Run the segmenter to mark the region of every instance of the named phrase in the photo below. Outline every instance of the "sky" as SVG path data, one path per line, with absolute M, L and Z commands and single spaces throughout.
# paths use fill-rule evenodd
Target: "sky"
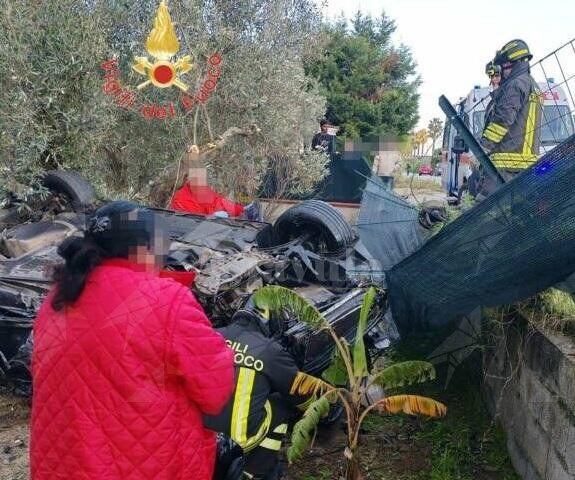
M 485 65 L 507 41 L 520 37 L 527 42 L 534 56 L 534 62 L 575 38 L 575 0 L 484 0 L 478 1 L 456 0 L 316 0 L 328 4 L 322 8 L 328 18 L 338 17 L 341 12 L 351 18 L 357 10 L 377 16 L 383 11 L 396 21 L 395 42 L 409 46 L 418 65 L 417 69 L 422 79 L 420 90 L 420 128 L 426 127 L 432 117 L 445 117 L 437 105 L 438 97 L 443 93 L 453 103 L 470 91 L 474 85 L 486 86 Z M 575 51 L 563 49 L 561 53 L 569 55 L 566 77 L 575 76 Z M 543 62 L 547 76 L 559 76 L 557 63 L 553 57 Z M 545 76 L 541 70 L 533 71 L 536 81 L 543 81 Z

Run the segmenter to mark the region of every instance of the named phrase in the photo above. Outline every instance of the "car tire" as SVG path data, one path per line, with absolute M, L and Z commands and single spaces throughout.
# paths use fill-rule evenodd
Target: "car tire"
M 42 180 L 43 185 L 51 191 L 55 193 L 66 195 L 71 201 L 74 206 L 79 207 L 86 207 L 94 203 L 96 196 L 95 192 L 91 184 L 81 175 L 77 172 L 73 171 L 57 170 L 53 170 L 45 173 Z
M 353 244 L 356 237 L 351 227 L 342 214 L 328 203 L 317 200 L 307 200 L 291 208 L 282 214 L 275 222 L 273 226 L 273 235 L 276 245 L 286 244 L 292 240 L 301 236 L 301 232 L 307 227 L 307 232 L 316 232 L 316 239 L 321 238 L 324 248 L 319 248 L 328 252 L 335 252 L 347 248 Z

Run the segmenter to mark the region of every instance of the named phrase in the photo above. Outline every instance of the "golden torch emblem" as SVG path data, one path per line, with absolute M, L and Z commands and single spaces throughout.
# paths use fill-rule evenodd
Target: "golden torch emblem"
M 136 89 L 140 90 L 151 84 L 159 88 L 167 88 L 173 85 L 185 92 L 189 87 L 178 76 L 189 72 L 192 68 L 191 59 L 189 55 L 183 57 L 173 63 L 169 60 L 178 52 L 180 47 L 166 2 L 162 0 L 157 11 L 153 28 L 146 41 L 146 50 L 155 59 L 154 63 L 150 62 L 147 57 L 135 57 L 135 62 L 132 67 L 139 75 L 147 76 L 148 80 L 138 85 Z

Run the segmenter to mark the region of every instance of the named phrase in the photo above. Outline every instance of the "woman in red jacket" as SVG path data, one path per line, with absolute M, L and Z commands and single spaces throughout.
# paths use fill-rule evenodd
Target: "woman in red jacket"
M 157 277 L 168 243 L 152 212 L 129 202 L 113 202 L 95 212 L 83 238 L 68 239 L 58 250 L 66 262 L 55 274 L 56 285 L 40 309 L 34 328 L 34 348 L 32 364 L 34 391 L 31 428 L 31 479 L 39 480 L 211 480 L 215 458 L 215 435 L 202 427 L 202 414 L 217 414 L 226 403 L 233 389 L 233 356 L 220 335 L 213 330 L 204 313 L 188 289 L 174 281 Z
M 170 203 L 170 208 L 174 210 L 201 215 L 213 215 L 219 212 L 224 212 L 231 217 L 240 217 L 244 212 L 244 208 L 241 204 L 235 203 L 219 194 L 208 185 L 207 172 L 205 167 L 200 166 L 189 168 L 188 175 L 184 184 L 174 195 Z

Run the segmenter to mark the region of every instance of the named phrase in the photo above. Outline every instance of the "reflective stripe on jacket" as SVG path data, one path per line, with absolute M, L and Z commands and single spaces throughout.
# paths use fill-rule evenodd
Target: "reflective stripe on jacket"
M 296 387 L 306 376 L 300 372 L 292 355 L 273 339 L 266 337 L 253 322 L 240 319 L 225 327 L 217 330 L 226 338 L 228 346 L 235 351 L 236 388 L 233 396 L 219 416 L 204 416 L 204 424 L 213 431 L 226 433 L 247 452 L 260 445 L 269 432 L 272 421 L 272 409 L 269 400 L 271 394 L 278 393 L 292 406 L 302 406 L 309 397 L 303 397 L 295 394 Z
M 521 170 L 529 167 L 536 162 L 539 151 L 540 124 L 542 108 L 542 100 L 536 84 L 530 75 L 528 62 L 519 62 L 514 68 L 510 75 L 493 94 L 492 108 L 486 112 L 485 125 L 482 137 L 482 144 L 491 154 L 491 158 L 495 166 L 499 169 Z

